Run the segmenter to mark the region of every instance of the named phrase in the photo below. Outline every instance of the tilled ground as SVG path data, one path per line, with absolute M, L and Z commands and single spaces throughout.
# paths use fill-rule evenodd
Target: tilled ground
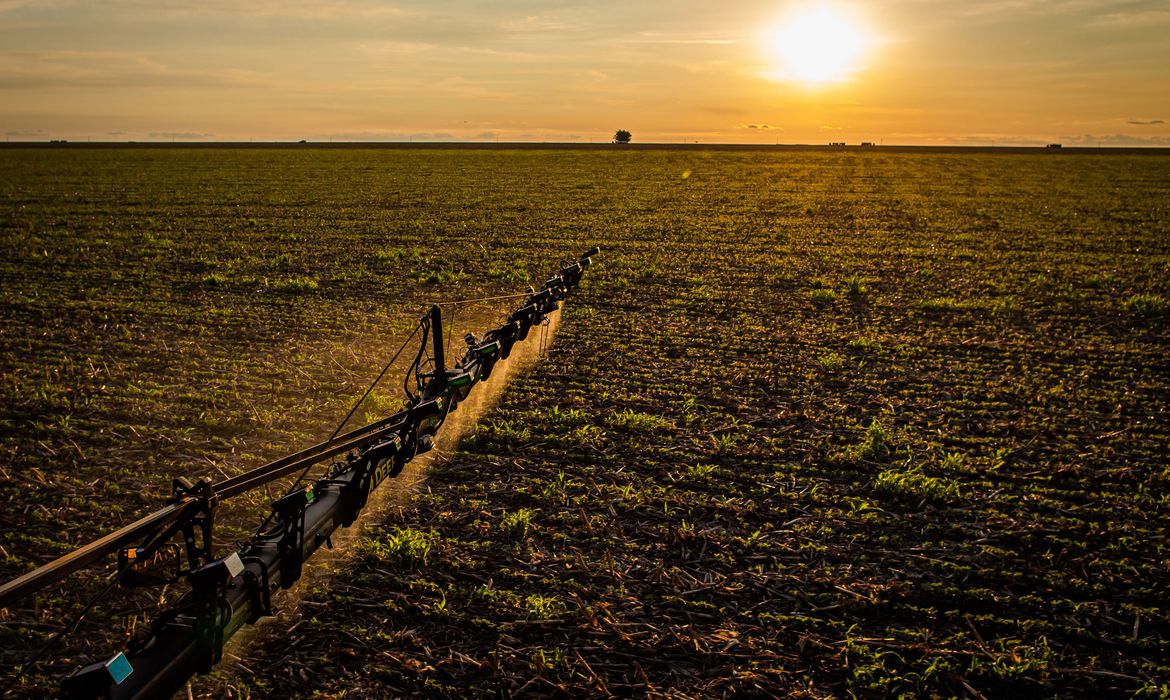
M 955 234 L 932 221 L 951 213 L 940 203 L 912 228 L 847 228 L 844 235 L 777 231 L 778 244 L 713 236 L 710 209 L 686 211 L 689 227 L 652 241 L 616 244 L 568 307 L 560 338 L 549 359 L 513 385 L 460 452 L 435 471 L 412 507 L 369 533 L 352 562 L 267 641 L 248 650 L 234 678 L 272 695 L 307 688 L 334 695 L 519 696 L 651 695 L 685 697 L 915 693 L 983 697 L 1161 693 L 1170 674 L 1167 611 L 1167 330 L 1164 316 L 1139 313 L 1121 288 L 1167 268 L 1165 211 L 1127 254 L 1110 236 L 1036 236 L 1018 245 L 1002 233 Z M 993 206 L 1027 208 L 1020 193 L 1000 193 Z
M 1169 693 L 1166 526 L 1170 522 L 1166 279 L 1170 268 L 1170 159 L 1135 157 L 632 151 L 400 155 L 458 186 L 431 209 L 409 201 L 419 182 L 319 197 L 324 201 L 405 202 L 405 221 L 431 216 L 467 269 L 504 265 L 508 249 L 547 241 L 541 223 L 606 249 L 567 308 L 550 356 L 518 379 L 409 504 L 374 527 L 305 590 L 299 608 L 228 651 L 239 660 L 195 689 L 202 694 L 381 696 L 587 695 L 736 696 L 939 694 L 973 697 Z M 322 309 L 358 295 L 359 284 L 341 281 L 304 297 Z M 492 218 L 526 218 L 525 229 L 506 238 L 492 235 Z M 353 177 L 360 152 L 332 164 L 330 183 Z M 481 169 L 445 172 L 452 158 Z

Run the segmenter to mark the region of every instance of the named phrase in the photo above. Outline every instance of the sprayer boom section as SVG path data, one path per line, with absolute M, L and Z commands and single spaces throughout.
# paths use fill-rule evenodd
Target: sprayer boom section
M 164 508 L 0 587 L 0 609 L 113 553 L 118 557 L 118 578 L 124 586 L 162 585 L 185 577 L 191 590 L 154 620 L 148 633 L 109 659 L 76 670 L 62 682 L 62 696 L 69 698 L 170 698 L 195 674 L 209 673 L 219 661 L 226 641 L 243 626 L 272 613 L 272 592 L 290 587 L 300 578 L 304 562 L 325 543 L 336 529 L 354 524 L 372 492 L 383 480 L 397 476 L 411 459 L 430 450 L 446 418 L 495 367 L 576 288 L 599 248 L 593 248 L 575 261 L 568 262 L 538 291 L 530 288 L 519 306 L 502 325 L 479 336 L 465 335 L 467 349 L 453 366 L 446 367 L 441 307 L 436 305 L 419 322 L 420 344 L 404 383 L 408 397 L 403 411 L 219 483 L 174 479 L 172 499 Z M 300 481 L 272 505 L 272 515 L 248 542 L 228 555 L 217 557 L 212 550 L 212 529 L 216 507 L 221 501 L 286 476 L 305 472 L 316 464 L 329 464 L 323 477 L 311 482 Z

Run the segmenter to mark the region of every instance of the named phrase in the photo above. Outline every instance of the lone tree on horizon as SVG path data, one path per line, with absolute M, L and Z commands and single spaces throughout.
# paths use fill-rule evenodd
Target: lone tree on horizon
M 613 143 L 626 144 L 630 143 L 632 136 L 631 131 L 620 129 L 615 132 L 613 139 Z

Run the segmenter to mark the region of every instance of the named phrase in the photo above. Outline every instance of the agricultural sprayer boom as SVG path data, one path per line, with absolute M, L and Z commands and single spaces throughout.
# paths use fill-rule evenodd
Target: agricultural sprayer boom
M 125 586 L 161 585 L 185 576 L 191 590 L 153 621 L 149 633 L 109 659 L 80 668 L 62 681 L 62 696 L 69 698 L 170 698 L 194 675 L 209 672 L 220 660 L 225 642 L 240 628 L 272 613 L 272 592 L 290 587 L 300 578 L 304 562 L 323 545 L 329 545 L 332 532 L 355 523 L 371 493 L 383 480 L 397 476 L 411 459 L 430 450 L 445 419 L 468 396 L 474 385 L 489 378 L 497 362 L 503 359 L 575 289 L 598 248 L 567 264 L 538 291 L 530 287 L 521 305 L 499 326 L 478 337 L 465 335 L 467 350 L 451 368 L 445 365 L 442 307 L 435 305 L 415 329 L 420 344 L 403 383 L 408 397 L 403 411 L 216 484 L 174 479 L 172 499 L 164 508 L 0 587 L 0 609 L 116 552 L 118 559 L 117 579 Z M 302 479 L 273 504 L 271 515 L 249 541 L 231 554 L 216 558 L 212 550 L 212 528 L 218 503 L 282 477 L 306 473 L 311 467 L 337 458 L 319 479 L 305 485 Z

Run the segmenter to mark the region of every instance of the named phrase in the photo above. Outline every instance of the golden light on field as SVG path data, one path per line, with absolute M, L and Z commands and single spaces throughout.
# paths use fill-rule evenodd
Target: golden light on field
M 863 62 L 872 44 L 872 38 L 860 22 L 842 10 L 828 6 L 818 6 L 793 12 L 765 35 L 765 46 L 774 63 L 768 76 L 776 80 L 813 85 L 845 81 L 863 68 Z

